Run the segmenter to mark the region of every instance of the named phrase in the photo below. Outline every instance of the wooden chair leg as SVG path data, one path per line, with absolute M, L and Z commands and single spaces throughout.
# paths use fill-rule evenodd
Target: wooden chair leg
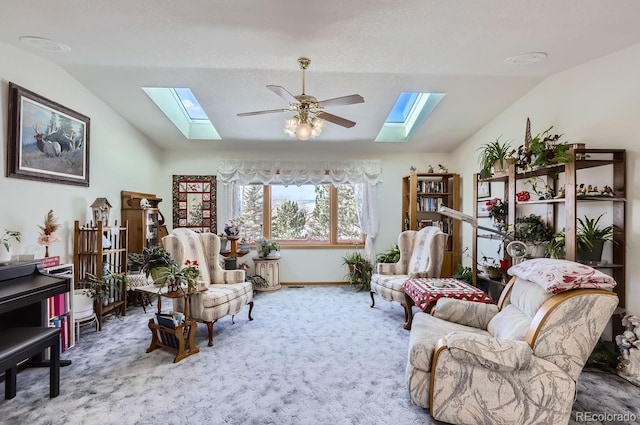
M 369 307 L 374 308 L 375 304 L 374 293 L 374 291 L 370 291 L 371 301 L 372 299 L 371 306 Z
M 253 308 L 254 304 L 254 302 L 252 301 L 250 302 L 249 303 L 249 308 L 248 317 L 251 322 L 253 320 L 252 313 Z
M 212 346 L 213 344 L 213 326 L 214 322 L 205 322 L 207 326 L 208 332 L 208 346 Z

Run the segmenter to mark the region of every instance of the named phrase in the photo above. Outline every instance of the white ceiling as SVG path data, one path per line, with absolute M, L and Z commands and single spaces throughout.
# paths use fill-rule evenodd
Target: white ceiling
M 640 2 L 636 0 L 452 0 L 329 0 L 321 1 L 295 0 L 120 0 L 98 1 L 76 0 L 22 0 L 3 3 L 0 18 L 0 41 L 55 62 L 163 149 L 215 148 L 259 151 L 265 149 L 294 149 L 300 144 L 314 144 L 314 148 L 354 152 L 449 152 L 546 77 L 640 42 Z M 299 56 L 308 56 L 312 62 L 307 74 L 306 91 L 320 100 L 357 93 L 363 96 L 366 103 L 326 108 L 329 112 L 357 122 L 350 130 L 328 123 L 320 137 L 300 143 L 282 133 L 284 120 L 293 114 L 281 113 L 238 118 L 236 113 L 286 107 L 286 101 L 265 88 L 266 84 L 281 85 L 295 95 L 301 93 L 301 72 L 296 61 Z M 140 86 L 190 87 L 224 140 L 220 141 L 188 141 L 168 120 L 142 91 Z M 446 92 L 445 98 L 407 144 L 373 142 L 396 99 L 401 91 Z M 20 36 L 39 36 L 69 45 L 72 51 L 62 54 L 38 50 L 19 43 Z M 505 65 L 506 57 L 540 51 L 548 53 L 548 59 L 530 66 Z

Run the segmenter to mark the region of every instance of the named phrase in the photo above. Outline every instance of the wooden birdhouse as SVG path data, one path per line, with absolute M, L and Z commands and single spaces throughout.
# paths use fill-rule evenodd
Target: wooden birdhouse
M 109 227 L 109 218 L 110 210 L 112 207 L 107 198 L 97 198 L 91 205 L 93 215 L 94 225 L 97 225 L 98 221 L 102 221 L 102 225 L 105 227 Z

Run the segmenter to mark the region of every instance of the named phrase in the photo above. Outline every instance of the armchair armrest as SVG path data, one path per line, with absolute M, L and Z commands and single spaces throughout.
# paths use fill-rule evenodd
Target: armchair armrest
M 489 322 L 499 311 L 497 305 L 449 298 L 440 298 L 432 309 L 431 313 L 434 317 L 451 322 L 486 330 Z
M 214 270 L 212 274 L 212 282 L 210 283 L 217 284 L 221 283 L 223 284 L 227 284 L 244 282 L 246 279 L 245 270 Z
M 530 346 L 525 341 L 507 340 L 500 340 L 491 336 L 466 332 L 453 331 L 444 337 L 445 343 L 452 357 L 462 362 L 470 363 L 494 370 L 503 371 L 523 370 L 529 368 L 532 362 L 533 352 Z

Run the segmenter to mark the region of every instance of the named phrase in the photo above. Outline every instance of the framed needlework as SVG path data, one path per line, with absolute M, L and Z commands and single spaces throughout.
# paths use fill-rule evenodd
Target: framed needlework
M 487 198 L 491 196 L 491 189 L 490 182 L 486 181 L 479 181 L 478 183 L 477 196 L 479 198 Z
M 216 233 L 217 229 L 217 217 L 216 176 L 180 175 L 173 175 L 172 193 L 173 207 L 173 228 L 182 227 L 189 228 L 197 232 L 209 232 Z
M 89 141 L 90 119 L 83 115 L 22 87 L 10 82 L 9 87 L 7 158 L 7 177 L 19 178 L 74 185 L 89 186 Z

